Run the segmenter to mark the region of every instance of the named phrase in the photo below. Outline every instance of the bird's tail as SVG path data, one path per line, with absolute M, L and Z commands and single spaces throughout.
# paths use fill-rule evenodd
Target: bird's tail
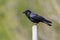
M 53 26 L 51 24 L 52 22 L 48 20 L 44 19 L 43 22 L 48 25 L 51 26 Z

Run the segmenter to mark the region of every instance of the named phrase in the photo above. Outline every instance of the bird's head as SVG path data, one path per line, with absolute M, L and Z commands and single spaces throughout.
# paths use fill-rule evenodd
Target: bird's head
M 32 12 L 30 10 L 27 10 L 22 13 L 29 14 Z

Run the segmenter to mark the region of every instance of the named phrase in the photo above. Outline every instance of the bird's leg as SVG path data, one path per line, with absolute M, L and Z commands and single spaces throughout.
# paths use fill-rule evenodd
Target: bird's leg
M 34 25 L 37 25 L 37 23 L 34 23 Z

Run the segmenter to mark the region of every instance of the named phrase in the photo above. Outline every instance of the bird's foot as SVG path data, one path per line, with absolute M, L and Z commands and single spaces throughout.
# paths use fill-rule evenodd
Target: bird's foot
M 34 25 L 37 25 L 37 23 L 34 23 Z

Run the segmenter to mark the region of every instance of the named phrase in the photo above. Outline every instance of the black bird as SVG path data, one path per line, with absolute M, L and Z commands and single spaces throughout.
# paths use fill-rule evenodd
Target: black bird
M 31 12 L 30 10 L 27 10 L 22 13 L 26 13 L 25 14 L 29 19 L 30 20 L 34 23 L 38 24 L 40 22 L 44 23 L 50 26 L 53 26 L 51 24 L 52 22 L 48 20 L 43 17 Z

